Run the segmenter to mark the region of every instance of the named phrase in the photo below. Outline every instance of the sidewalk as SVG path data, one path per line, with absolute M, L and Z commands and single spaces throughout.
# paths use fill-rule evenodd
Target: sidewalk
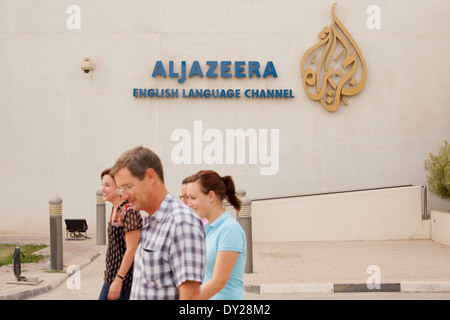
M 428 240 L 404 240 L 400 241 L 358 241 L 312 242 L 258 243 L 253 244 L 253 273 L 244 274 L 244 284 L 247 291 L 262 294 L 295 293 L 381 291 L 408 292 L 412 291 L 429 292 L 450 292 L 450 247 Z M 46 271 L 46 261 L 39 263 L 22 264 L 22 275 L 29 277 L 37 276 L 43 280 L 38 286 L 11 284 L 6 283 L 15 280 L 11 265 L 0 268 L 0 299 L 26 299 L 54 289 L 68 278 L 68 273 L 50 273 Z M 105 253 L 106 246 L 96 245 L 96 235 L 88 235 L 92 239 L 75 241 L 64 241 L 64 266 L 77 265 L 81 268 L 91 262 L 101 253 Z M 49 243 L 49 235 L 15 234 L 0 234 L 0 243 Z M 378 277 L 381 283 L 380 289 L 368 290 L 367 281 Z
M 92 261 L 102 253 L 106 253 L 106 245 L 96 245 L 96 235 L 88 234 L 89 239 L 83 240 L 65 240 L 65 233 L 63 239 L 63 262 L 64 270 L 60 272 L 46 271 L 47 260 L 37 263 L 31 263 L 21 264 L 22 276 L 29 278 L 38 277 L 41 281 L 38 285 L 16 284 L 11 284 L 7 282 L 17 282 L 13 272 L 12 265 L 7 265 L 0 268 L 0 300 L 20 300 L 29 298 L 49 291 L 55 288 L 68 279 L 69 275 L 66 271 L 68 266 L 75 265 L 81 269 Z M 50 244 L 50 239 L 49 234 L 0 234 L 0 243 L 28 244 L 32 243 L 37 244 Z M 50 256 L 50 246 L 40 251 L 41 254 Z
M 253 243 L 253 273 L 244 275 L 244 281 L 247 291 L 263 294 L 290 293 L 349 292 L 377 291 L 404 292 L 450 292 L 450 247 L 428 240 L 403 240 L 401 241 L 352 241 L 318 242 Z M 377 275 L 379 274 L 380 288 L 369 289 L 367 283 L 374 284 Z

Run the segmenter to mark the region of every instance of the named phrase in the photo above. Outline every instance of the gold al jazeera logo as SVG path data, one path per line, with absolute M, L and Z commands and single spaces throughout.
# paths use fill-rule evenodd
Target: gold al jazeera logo
M 325 26 L 318 36 L 322 40 L 307 51 L 304 55 L 301 62 L 301 71 L 303 79 L 303 85 L 307 94 L 312 100 L 319 101 L 326 110 L 333 112 L 338 109 L 341 101 L 344 105 L 348 105 L 347 96 L 352 96 L 358 93 L 364 88 L 367 76 L 367 70 L 365 62 L 360 50 L 353 38 L 337 17 L 334 10 L 336 3 L 334 3 L 331 11 L 333 19 L 331 27 Z

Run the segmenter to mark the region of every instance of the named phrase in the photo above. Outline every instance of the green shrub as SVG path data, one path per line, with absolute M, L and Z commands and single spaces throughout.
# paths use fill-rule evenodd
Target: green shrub
M 441 147 L 438 155 L 434 155 L 430 152 L 428 159 L 425 160 L 425 169 L 427 173 L 427 183 L 429 188 L 431 192 L 440 198 L 447 200 L 450 200 L 450 146 L 447 141 L 444 141 L 445 145 Z
M 12 258 L 15 247 L 18 246 L 20 249 L 23 256 L 21 254 L 21 263 L 39 262 L 46 257 L 43 255 L 36 255 L 32 253 L 36 252 L 48 246 L 44 245 L 36 244 L 25 245 L 4 244 L 0 244 L 0 266 L 7 265 L 12 263 Z

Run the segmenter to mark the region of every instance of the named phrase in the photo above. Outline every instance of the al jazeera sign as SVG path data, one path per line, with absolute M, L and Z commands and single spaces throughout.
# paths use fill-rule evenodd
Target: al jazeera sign
M 320 41 L 306 52 L 301 61 L 301 72 L 303 80 L 303 86 L 309 98 L 320 103 L 328 111 L 333 112 L 337 110 L 341 102 L 345 105 L 349 105 L 345 97 L 356 95 L 364 88 L 367 76 L 367 71 L 365 62 L 362 54 L 358 46 L 345 27 L 339 20 L 336 15 L 334 9 L 336 4 L 334 4 L 331 11 L 333 20 L 330 28 L 327 25 L 319 35 Z
M 308 49 L 301 60 L 300 74 L 305 92 L 308 97 L 322 105 L 326 110 L 333 112 L 337 110 L 341 103 L 348 105 L 347 97 L 355 95 L 363 89 L 367 78 L 367 71 L 365 61 L 359 48 L 350 34 L 337 17 L 334 10 L 336 3 L 331 10 L 333 20 L 330 27 L 326 26 L 319 35 L 320 42 Z M 258 79 L 276 79 L 278 75 L 276 67 L 273 61 L 206 61 L 202 63 L 196 60 L 191 63 L 170 61 L 166 63 L 159 60 L 155 62 L 151 77 L 157 79 L 177 80 L 175 84 L 181 84 L 194 78 L 225 79 L 234 78 L 251 81 Z M 229 88 L 225 89 L 214 89 L 206 88 L 188 89 L 176 88 L 133 88 L 133 98 L 168 98 L 207 99 L 238 99 L 242 98 L 259 99 L 294 99 L 293 88 L 261 89 L 248 88 L 244 89 Z
M 194 61 L 187 67 L 186 61 L 182 61 L 176 69 L 174 61 L 170 61 L 165 67 L 163 61 L 156 61 L 152 74 L 152 78 L 170 78 L 177 79 L 177 83 L 184 83 L 187 79 L 198 78 L 220 78 L 224 79 L 231 78 L 247 78 L 252 79 L 265 78 L 278 78 L 277 72 L 273 61 L 268 61 L 262 64 L 258 61 L 206 61 L 203 68 L 199 61 Z M 176 88 L 168 89 L 153 88 L 147 89 L 133 88 L 133 96 L 141 98 L 145 97 L 154 98 L 197 98 L 214 99 L 231 98 L 272 99 L 287 99 L 294 98 L 293 90 L 284 88 L 278 89 L 255 89 L 249 88 L 244 90 L 231 88 L 225 89 L 180 89 Z
M 188 68 L 185 60 L 181 62 L 178 69 L 175 66 L 175 62 L 170 60 L 166 67 L 162 61 L 156 61 L 152 75 L 153 78 L 176 78 L 178 83 L 184 83 L 187 79 L 208 77 L 212 79 L 219 77 L 223 79 L 232 78 L 247 78 L 251 79 L 264 78 L 278 78 L 277 72 L 273 61 L 268 61 L 262 65 L 259 61 L 207 61 L 203 67 L 199 61 L 193 61 Z M 161 89 L 157 88 L 145 89 L 133 88 L 133 97 L 168 98 L 226 98 L 272 98 L 276 99 L 281 98 L 293 98 L 292 89 L 246 89 L 244 90 L 231 88 L 229 89 Z

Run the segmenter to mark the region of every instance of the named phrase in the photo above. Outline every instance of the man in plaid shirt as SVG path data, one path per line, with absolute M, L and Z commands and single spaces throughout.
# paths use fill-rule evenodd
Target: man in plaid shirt
M 157 155 L 152 151 L 143 147 L 136 147 L 124 153 L 116 162 L 111 171 L 118 187 L 117 192 L 122 195 L 122 200 L 128 200 L 135 210 L 142 210 L 148 213 L 148 217 L 144 218 L 139 246 L 136 252 L 134 264 L 134 273 L 130 299 L 194 299 L 198 297 L 205 270 L 205 242 L 203 225 L 198 215 L 185 205 L 173 197 L 167 190 L 164 184 L 164 179 L 161 161 Z

